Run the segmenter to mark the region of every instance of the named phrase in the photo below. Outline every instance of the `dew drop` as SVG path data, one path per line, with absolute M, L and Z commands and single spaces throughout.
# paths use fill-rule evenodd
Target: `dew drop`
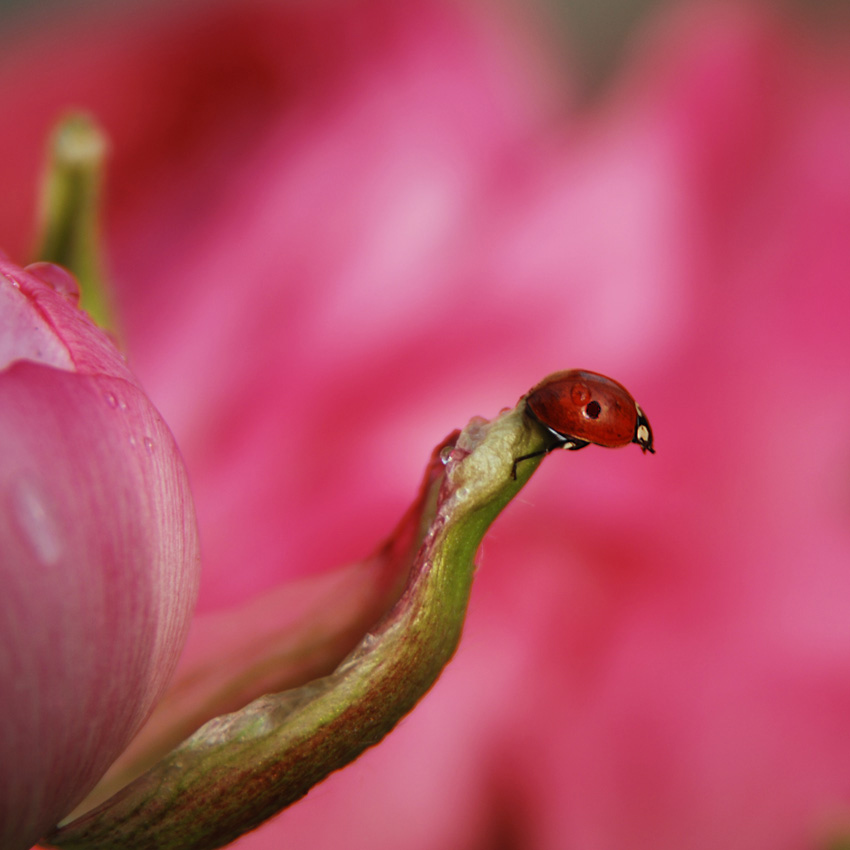
M 117 395 L 111 391 L 107 390 L 103 394 L 106 401 L 109 406 L 114 409 L 118 409 L 125 412 L 128 408 L 127 402 L 119 395 Z
M 24 540 L 40 562 L 47 567 L 58 563 L 62 551 L 61 540 L 55 521 L 50 514 L 37 484 L 27 478 L 17 480 L 10 490 L 10 507 L 15 526 Z
M 447 446 L 441 449 L 439 456 L 444 466 L 450 462 L 458 463 L 468 456 L 469 452 L 457 447 L 455 444 L 451 446 Z
M 49 262 L 37 262 L 24 267 L 26 271 L 71 301 L 76 302 L 80 299 L 80 289 L 77 281 L 73 274 L 63 267 Z
M 375 646 L 379 644 L 379 636 L 371 632 L 367 632 L 361 640 L 359 648 L 362 652 L 370 652 Z
M 143 440 L 143 444 L 145 449 L 149 455 L 153 455 L 156 447 L 154 440 L 150 436 L 145 436 Z

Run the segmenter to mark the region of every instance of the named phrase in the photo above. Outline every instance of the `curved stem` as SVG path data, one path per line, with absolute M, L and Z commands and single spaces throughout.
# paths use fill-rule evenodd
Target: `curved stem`
M 105 850 L 111 848 L 203 850 L 223 846 L 305 795 L 311 787 L 381 740 L 433 685 L 459 643 L 474 572 L 473 559 L 486 529 L 527 480 L 541 460 L 539 454 L 514 469 L 515 458 L 539 452 L 545 439 L 540 429 L 530 427 L 521 405 L 491 422 L 476 419 L 462 432 L 455 432 L 434 451 L 418 498 L 394 535 L 403 537 L 412 530 L 419 536 L 419 547 L 395 547 L 402 558 L 414 552 L 407 584 L 399 600 L 333 673 L 299 688 L 259 698 L 240 711 L 211 720 L 145 774 L 96 809 L 48 836 L 55 847 Z

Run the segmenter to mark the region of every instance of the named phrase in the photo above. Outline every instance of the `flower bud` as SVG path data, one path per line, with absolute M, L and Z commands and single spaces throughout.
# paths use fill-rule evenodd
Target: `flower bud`
M 73 279 L 60 268 L 41 263 L 22 271 L 0 253 L 0 598 L 0 845 L 6 850 L 29 847 L 66 815 L 88 792 L 137 731 L 165 687 L 183 644 L 197 591 L 199 560 L 194 511 L 184 466 L 170 431 L 135 379 L 111 339 L 79 309 Z

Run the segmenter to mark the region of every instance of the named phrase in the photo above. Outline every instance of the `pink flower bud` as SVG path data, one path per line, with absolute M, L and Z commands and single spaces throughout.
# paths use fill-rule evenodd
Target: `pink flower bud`
M 57 267 L 40 264 L 23 271 L 0 254 L 0 599 L 0 846 L 13 850 L 30 846 L 82 799 L 134 735 L 163 691 L 182 647 L 196 595 L 199 564 L 195 516 L 183 463 L 170 431 L 133 376 L 113 342 L 78 307 L 73 279 Z

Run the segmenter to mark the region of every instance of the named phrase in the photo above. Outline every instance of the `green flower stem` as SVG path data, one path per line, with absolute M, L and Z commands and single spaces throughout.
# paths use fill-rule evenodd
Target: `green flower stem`
M 380 741 L 431 687 L 455 652 L 460 637 L 474 574 L 474 556 L 488 527 L 540 463 L 541 456 L 520 463 L 515 481 L 511 475 L 514 459 L 543 449 L 547 437 L 523 415 L 523 402 L 515 409 L 490 422 L 476 418 L 463 432 L 456 432 L 435 450 L 418 498 L 392 539 L 403 539 L 412 532 L 422 541 L 418 547 L 388 545 L 385 549 L 411 560 L 408 582 L 398 601 L 333 673 L 297 689 L 259 698 L 238 712 L 212 719 L 149 771 L 94 810 L 48 835 L 51 844 L 65 849 L 204 850 L 225 845 L 304 796 L 311 787 Z
M 105 135 L 87 115 L 74 114 L 61 121 L 56 128 L 50 142 L 41 202 L 41 234 L 35 259 L 62 265 L 76 276 L 81 288 L 81 305 L 98 325 L 106 329 L 115 330 L 101 265 L 99 218 L 101 189 L 107 146 Z

